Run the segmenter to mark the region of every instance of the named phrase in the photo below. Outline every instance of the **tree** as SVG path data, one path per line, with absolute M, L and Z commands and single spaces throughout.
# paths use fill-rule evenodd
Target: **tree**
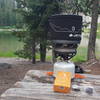
M 16 8 L 15 0 L 0 0 L 0 25 L 5 26 L 11 25 L 15 25 L 16 23 L 16 13 L 14 12 L 15 6 Z
M 38 41 L 38 36 L 39 34 L 37 33 L 37 29 L 40 22 L 40 18 L 39 13 L 40 12 L 39 9 L 40 11 L 39 7 L 38 0 L 33 0 L 35 1 L 31 0 L 22 0 L 24 1 L 20 0 L 16 0 L 17 2 L 17 7 L 18 5 L 17 9 L 17 13 L 18 12 L 22 15 L 23 19 L 24 25 L 26 29 L 24 32 L 24 34 L 22 32 L 20 33 L 24 35 L 21 35 L 18 33 L 20 32 L 16 33 L 20 35 L 17 36 L 22 39 L 21 40 L 24 42 L 24 46 L 23 50 L 17 51 L 16 55 L 17 54 L 21 57 L 28 58 L 32 60 L 32 63 L 35 63 L 36 59 L 36 45 Z
M 91 29 L 89 39 L 88 47 L 87 58 L 88 60 L 93 59 L 95 59 L 96 58 L 95 53 L 95 45 L 96 39 L 97 25 L 98 15 L 100 11 L 100 4 L 99 6 L 100 2 L 99 0 L 65 0 L 67 1 L 66 6 L 66 12 L 74 14 L 78 14 L 83 13 L 85 15 L 91 16 L 92 18 L 91 25 Z
M 25 34 L 21 36 L 21 39 L 24 40 L 25 45 L 24 46 L 23 50 L 19 51 L 20 52 L 16 53 L 23 57 L 32 59 L 32 62 L 35 63 L 36 46 L 40 44 L 40 51 L 41 61 L 44 62 L 46 57 L 46 51 L 47 39 L 47 35 L 48 29 L 47 31 L 48 21 L 48 17 L 57 12 L 58 12 L 58 4 L 56 0 L 33 0 L 35 1 L 31 0 L 16 0 L 18 4 L 17 3 L 18 7 L 17 11 L 21 13 L 23 17 L 24 22 L 27 29 L 27 32 L 23 33 Z
M 42 62 L 45 62 L 46 56 L 47 41 L 48 25 L 48 18 L 52 15 L 59 12 L 59 6 L 57 1 L 55 0 L 46 0 L 42 1 L 44 5 L 43 9 L 44 7 L 45 9 L 42 15 L 39 29 L 40 31 L 41 29 L 43 30 L 39 33 L 41 34 L 40 37 L 40 58 Z
M 97 30 L 97 26 L 98 22 L 97 24 L 98 20 L 98 15 L 99 9 L 98 11 L 99 5 L 99 0 L 93 0 L 92 9 L 92 15 L 91 28 L 89 39 L 88 50 L 88 60 L 93 59 L 95 59 L 96 58 L 95 53 L 95 48 L 96 36 Z
M 86 15 L 90 15 L 91 9 L 92 0 L 65 0 L 66 7 L 65 5 L 66 9 L 67 14 L 68 13 L 75 14 L 79 15 L 78 14 L 82 13 Z

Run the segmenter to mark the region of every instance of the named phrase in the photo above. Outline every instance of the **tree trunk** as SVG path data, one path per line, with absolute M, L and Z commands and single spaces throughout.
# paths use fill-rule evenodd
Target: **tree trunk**
M 56 47 L 52 46 L 52 62 L 55 63 L 57 61 L 56 58 L 54 50 L 54 48 Z
M 36 62 L 36 56 L 35 51 L 36 53 L 35 48 L 35 41 L 34 39 L 32 46 L 32 63 L 35 64 Z
M 88 60 L 92 59 L 96 59 L 95 53 L 95 49 L 96 37 L 97 30 L 97 26 L 98 22 L 97 24 L 98 20 L 98 10 L 99 4 L 98 6 L 99 2 L 98 0 L 93 0 L 92 13 L 92 18 L 91 25 L 91 29 L 89 38 L 88 49 L 88 55 L 87 56 Z
M 46 40 L 42 40 L 40 43 L 40 58 L 41 62 L 45 62 L 46 60 Z

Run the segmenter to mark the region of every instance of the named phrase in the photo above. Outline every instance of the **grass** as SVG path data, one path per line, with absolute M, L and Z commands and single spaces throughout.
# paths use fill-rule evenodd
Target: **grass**
M 23 43 L 19 42 L 18 39 L 19 38 L 17 38 L 10 33 L 12 32 L 6 31 L 0 31 L 0 57 L 19 57 L 13 53 L 16 51 L 22 49 L 23 45 Z M 40 56 L 38 52 L 36 55 L 36 59 L 40 59 Z M 46 59 L 50 61 L 52 58 L 51 56 L 47 56 Z
M 79 47 L 77 51 L 77 52 L 76 56 L 71 59 L 71 61 L 76 62 L 85 62 L 87 59 L 87 48 L 83 47 Z M 48 56 L 45 58 L 49 61 L 52 60 L 52 56 Z M 40 57 L 38 54 L 38 59 Z
M 77 53 L 76 56 L 72 58 L 72 61 L 75 62 L 85 62 L 87 59 L 87 47 L 80 47 L 77 49 Z M 96 48 L 96 58 L 99 59 L 100 59 L 100 50 L 97 46 Z
M 100 39 L 100 23 L 98 23 L 97 35 L 97 39 Z M 86 33 L 90 33 L 90 29 L 89 28 L 85 28 L 84 31 Z
M 53 60 L 52 59 L 52 56 L 46 56 L 46 60 L 49 61 Z M 36 59 L 40 59 L 40 54 L 38 52 L 36 55 Z
M 87 59 L 87 48 L 83 47 L 79 47 L 77 50 L 77 52 L 76 56 L 71 59 L 71 61 L 76 62 L 85 62 Z M 48 56 L 45 58 L 49 61 L 53 60 L 52 59 L 52 56 Z M 40 57 L 38 54 L 38 59 Z
M 72 61 L 77 62 L 85 62 L 87 59 L 87 48 L 83 47 L 79 47 L 77 50 L 77 52 L 76 56 L 72 58 Z
M 0 31 L 0 57 L 17 57 L 14 53 L 15 51 L 21 49 L 23 47 L 23 43 L 22 43 L 18 41 L 18 38 L 17 38 L 10 33 L 12 32 L 4 31 Z
M 23 43 L 18 41 L 18 38 L 17 38 L 10 33 L 12 32 L 6 31 L 0 31 L 0 57 L 18 57 L 13 53 L 17 50 L 18 50 L 22 49 L 23 45 Z M 82 62 L 86 61 L 87 57 L 87 48 L 85 47 L 79 47 L 77 51 L 77 52 L 76 56 L 72 58 L 72 61 L 75 62 Z M 100 58 L 99 50 L 97 46 L 96 51 L 97 58 Z M 97 37 L 100 38 L 100 23 L 98 26 L 98 32 Z M 47 61 L 50 61 L 52 58 L 52 56 L 48 56 L 46 57 Z M 36 55 L 37 60 L 38 59 L 40 59 L 40 56 L 38 52 Z M 87 32 L 90 30 L 88 29 L 84 30 Z
M 23 47 L 23 43 L 19 42 L 17 38 L 10 33 L 12 32 L 2 31 L 4 32 L 0 32 L 0 57 L 17 57 L 14 53 L 15 51 L 21 49 Z M 77 62 L 81 62 L 86 61 L 86 59 L 87 49 L 84 47 L 85 48 L 81 47 L 80 48 L 79 47 L 76 55 L 73 59 L 72 57 L 72 61 Z M 52 56 L 47 56 L 46 58 L 49 62 L 52 58 Z M 38 59 L 40 59 L 40 56 L 37 52 L 36 57 Z
M 13 53 L 15 52 L 5 52 L 7 53 L 0 52 L 0 57 L 19 57 Z

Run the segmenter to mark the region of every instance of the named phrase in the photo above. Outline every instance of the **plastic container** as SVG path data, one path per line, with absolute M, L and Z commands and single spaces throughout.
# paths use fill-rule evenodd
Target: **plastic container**
M 74 78 L 75 74 L 75 65 L 71 62 L 56 62 L 54 65 L 54 75 L 56 78 L 56 74 L 60 71 L 67 72 L 71 72 L 71 78 Z

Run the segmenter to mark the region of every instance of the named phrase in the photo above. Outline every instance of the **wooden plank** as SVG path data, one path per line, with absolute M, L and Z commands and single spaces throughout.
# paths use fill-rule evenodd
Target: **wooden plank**
M 32 97 L 15 97 L 17 96 L 13 97 L 8 97 L 7 95 L 7 97 L 0 99 L 1 100 L 75 100 L 74 98 L 68 97 L 67 96 L 67 99 L 63 98 L 65 99 L 55 98 L 49 97 L 45 97 L 37 98 L 36 96 Z
M 5 96 L 11 96 L 9 95 L 13 96 L 12 95 L 16 96 L 17 95 L 21 95 L 26 96 L 26 95 L 30 96 L 28 95 L 32 96 L 34 94 L 35 95 L 39 94 L 37 95 L 45 95 L 43 96 L 50 95 L 57 95 L 55 96 L 61 95 L 59 96 L 63 95 L 64 97 L 64 95 L 68 96 L 72 96 L 73 98 L 74 94 L 73 93 L 65 94 L 61 93 L 57 93 L 53 92 L 53 90 L 49 88 L 40 88 L 30 89 L 26 89 L 22 88 L 24 89 L 20 88 L 10 88 L 12 89 L 8 89 L 2 96 L 2 97 Z
M 66 94 L 56 93 L 55 93 L 51 91 L 46 90 L 45 92 L 45 90 L 37 89 L 33 91 L 33 90 L 24 89 L 20 88 L 22 89 L 18 88 L 17 89 L 16 88 L 10 89 L 4 93 L 1 97 L 2 97 L 2 99 L 6 100 L 10 100 L 5 98 L 9 98 L 10 96 L 10 98 L 15 97 L 16 98 L 17 97 L 21 98 L 19 97 L 24 98 L 26 98 L 28 100 L 28 98 L 33 98 L 33 100 L 35 99 L 40 100 L 63 100 L 67 98 L 69 98 L 69 100 L 73 100 L 74 96 L 71 96 L 67 94 L 66 96 Z
M 73 100 L 100 100 L 97 98 L 98 99 L 94 98 L 96 99 L 92 98 L 87 98 L 85 97 L 81 98 L 77 97 Z
M 57 98 L 58 100 L 61 99 L 67 99 L 67 97 L 73 98 L 77 97 L 82 98 L 86 97 L 87 98 L 96 99 L 100 99 L 100 96 L 90 95 L 90 96 L 86 94 L 83 94 L 79 92 L 73 92 L 72 90 L 72 92 L 68 94 L 58 93 L 53 92 L 52 88 L 50 87 L 45 86 L 38 88 L 39 87 L 34 87 L 34 89 L 30 89 L 18 88 L 13 88 L 8 90 L 1 96 L 2 98 L 7 97 L 25 97 L 23 98 L 27 97 L 25 98 L 32 97 L 30 98 L 36 97 L 38 99 L 42 98 L 41 97 L 45 99 L 46 98 L 54 98 L 52 99 Z
M 45 86 L 47 88 L 49 86 L 51 86 L 52 88 L 53 84 L 44 83 L 34 82 L 16 82 L 14 86 L 14 87 L 19 88 L 26 88 L 33 89 L 37 87 L 39 88 L 40 87 Z
M 100 81 L 100 75 L 96 75 L 88 74 L 81 74 L 84 75 L 88 78 L 90 78 L 99 79 Z
M 34 89 L 35 91 L 36 87 L 38 89 L 42 89 L 43 87 L 43 89 L 47 88 L 45 89 L 49 88 L 49 90 L 52 90 L 53 84 L 42 83 L 36 82 L 17 82 L 15 85 L 16 88 L 20 88 L 29 89 Z M 93 85 L 95 91 L 99 94 L 100 94 L 100 86 L 98 85 Z
M 8 97 L 0 99 L 0 100 L 100 100 L 98 99 L 85 98 L 81 98 L 77 97 L 73 98 L 68 97 L 65 99 L 60 99 L 56 98 L 58 99 L 54 98 L 44 98 L 46 99 L 42 98 L 38 98 L 38 99 L 36 97 L 32 98 L 20 97 Z

